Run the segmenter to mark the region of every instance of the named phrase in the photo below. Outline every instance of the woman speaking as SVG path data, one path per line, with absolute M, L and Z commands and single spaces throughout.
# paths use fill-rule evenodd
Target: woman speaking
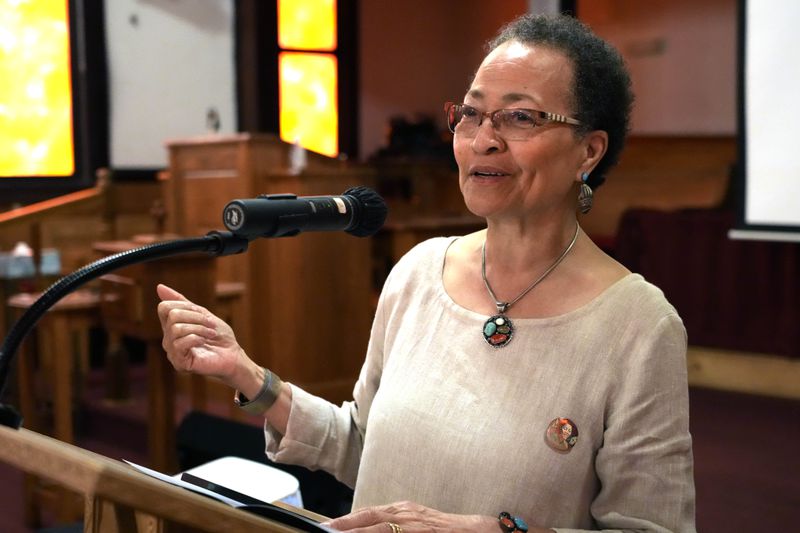
M 246 411 L 265 417 L 266 451 L 272 460 L 327 470 L 355 489 L 353 512 L 330 522 L 338 530 L 383 533 L 613 530 L 618 531 L 694 531 L 694 494 L 686 369 L 686 333 L 679 317 L 661 291 L 602 252 L 580 228 L 577 212 L 591 209 L 593 192 L 622 152 L 632 101 L 629 76 L 618 53 L 574 18 L 525 15 L 504 27 L 492 42 L 462 101 L 445 104 L 464 202 L 471 212 L 486 219 L 486 229 L 463 237 L 436 238 L 419 244 L 397 263 L 383 287 L 367 353 L 351 402 L 336 406 L 287 383 L 248 358 L 225 323 L 164 285 L 158 288 L 165 349 L 175 369 L 216 377 L 237 390 L 236 401 Z

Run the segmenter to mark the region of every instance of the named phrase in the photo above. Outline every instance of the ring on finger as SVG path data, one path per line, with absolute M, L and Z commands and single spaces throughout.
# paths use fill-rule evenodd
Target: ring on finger
M 390 528 L 392 533 L 403 533 L 403 529 L 398 524 L 391 522 L 387 522 L 387 524 Z

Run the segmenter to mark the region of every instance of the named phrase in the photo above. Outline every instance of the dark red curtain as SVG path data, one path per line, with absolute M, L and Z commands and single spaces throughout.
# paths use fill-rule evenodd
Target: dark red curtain
M 688 210 L 672 212 L 645 210 L 631 210 L 622 217 L 615 253 L 619 261 L 662 289 L 669 300 L 677 309 L 685 324 L 691 345 L 800 357 L 800 244 L 730 240 L 727 235 L 734 222 L 734 214 L 719 210 Z

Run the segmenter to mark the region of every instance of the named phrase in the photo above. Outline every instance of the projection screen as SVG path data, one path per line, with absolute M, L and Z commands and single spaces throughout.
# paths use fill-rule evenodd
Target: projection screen
M 752 238 L 762 240 L 783 240 L 800 241 L 800 162 L 798 140 L 795 132 L 800 128 L 800 68 L 795 41 L 800 19 L 800 3 L 795 0 L 740 0 L 740 100 L 739 104 L 740 168 L 743 185 L 739 227 L 730 233 L 733 238 Z

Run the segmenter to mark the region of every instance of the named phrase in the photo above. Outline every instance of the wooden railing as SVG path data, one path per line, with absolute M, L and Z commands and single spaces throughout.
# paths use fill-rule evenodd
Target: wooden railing
M 9 224 L 35 224 L 50 216 L 79 208 L 84 209 L 102 205 L 105 187 L 98 186 L 68 194 L 4 212 L 0 214 L 0 232 Z
M 98 186 L 68 194 L 4 212 L 0 214 L 0 234 L 3 240 L 12 239 L 5 244 L 11 245 L 13 240 L 23 240 L 28 243 L 33 252 L 34 275 L 30 281 L 32 286 L 39 287 L 44 284 L 41 275 L 40 268 L 43 245 L 42 225 L 54 217 L 65 216 L 78 212 L 104 212 L 105 199 L 107 187 Z M 6 294 L 7 284 L 3 282 L 0 286 L 0 331 L 4 336 L 7 323 L 6 301 L 10 294 Z
M 33 250 L 34 262 L 38 271 L 39 260 L 41 256 L 42 242 L 41 224 L 45 221 L 54 217 L 72 214 L 78 211 L 83 212 L 92 211 L 104 213 L 107 185 L 101 185 L 60 196 L 50 199 L 0 213 L 0 235 L 7 235 L 24 227 L 28 228 L 27 242 Z

